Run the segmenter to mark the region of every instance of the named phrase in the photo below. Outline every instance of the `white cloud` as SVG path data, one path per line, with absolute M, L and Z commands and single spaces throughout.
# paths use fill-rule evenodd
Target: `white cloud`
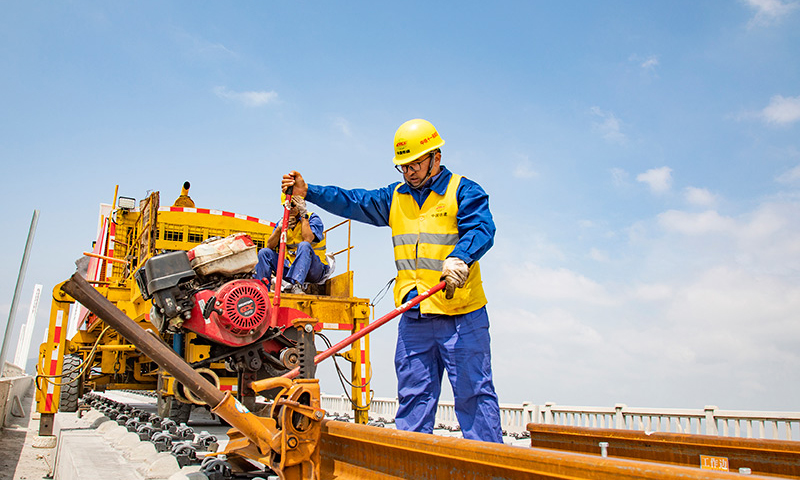
M 664 193 L 670 190 L 672 182 L 672 169 L 666 166 L 658 168 L 651 169 L 636 176 L 637 181 L 642 182 L 647 184 L 652 192 L 658 194 Z
M 257 107 L 276 102 L 278 97 L 277 91 L 252 91 L 238 92 L 229 90 L 225 87 L 220 86 L 214 88 L 214 92 L 218 97 L 234 101 L 242 104 L 248 107 Z
M 800 165 L 799 165 L 778 176 L 776 179 L 777 182 L 787 184 L 797 183 L 800 179 Z
M 708 207 L 714 205 L 716 202 L 716 196 L 706 189 L 693 187 L 687 187 L 685 190 L 685 197 L 687 202 L 693 205 Z
M 641 72 L 647 76 L 656 76 L 656 68 L 660 64 L 658 56 L 653 54 L 644 57 L 637 54 L 632 54 L 628 59 L 629 61 L 634 63 L 640 68 Z
M 748 27 L 764 26 L 768 26 L 776 23 L 789 14 L 798 7 L 798 2 L 789 2 L 785 3 L 780 0 L 746 0 L 746 3 L 752 8 L 756 10 L 755 16 L 750 21 Z
M 612 181 L 615 186 L 621 186 L 626 185 L 630 175 L 627 171 L 619 168 L 612 168 L 610 171 L 612 177 Z
M 594 281 L 582 275 L 564 268 L 552 269 L 528 262 L 523 264 L 508 265 L 513 272 L 509 272 L 509 278 L 516 278 L 512 285 L 519 293 L 532 298 L 554 301 L 568 300 L 578 302 L 599 305 L 607 305 L 611 304 L 611 299 L 603 287 Z
M 762 110 L 760 115 L 762 119 L 771 124 L 776 124 L 780 125 L 789 124 L 794 122 L 800 120 L 800 96 L 794 97 L 784 97 L 780 95 L 776 95 L 771 98 L 769 104 Z
M 608 253 L 600 250 L 596 248 L 591 248 L 589 254 L 589 258 L 598 262 L 609 262 L 609 257 Z
M 578 320 L 567 310 L 559 308 L 550 308 L 545 310 L 540 314 L 533 313 L 527 310 L 513 307 L 505 307 L 501 314 L 506 317 L 515 317 L 521 320 L 514 324 L 507 323 L 498 325 L 498 331 L 506 335 L 519 336 L 530 338 L 548 338 L 555 344 L 562 346 L 569 345 L 580 348 L 595 347 L 601 347 L 606 343 L 601 333 L 591 326 Z
M 187 32 L 181 29 L 174 29 L 173 34 L 178 43 L 183 46 L 186 52 L 193 56 L 207 58 L 223 57 L 232 58 L 238 58 L 239 55 L 222 44 L 209 41 L 196 35 Z
M 751 240 L 755 239 L 759 241 L 768 240 L 766 241 L 780 240 L 772 237 L 785 229 L 791 220 L 787 219 L 787 212 L 781 210 L 774 205 L 767 204 L 762 206 L 751 214 L 745 221 L 741 222 L 740 234 L 743 239 L 747 240 Z
M 647 71 L 653 71 L 659 64 L 658 56 L 652 55 L 646 59 L 640 64 L 641 68 Z
M 492 328 L 494 343 L 495 369 L 503 391 L 511 391 L 515 382 L 537 382 L 537 397 L 523 399 L 541 403 L 552 401 L 564 404 L 612 405 L 616 402 L 645 406 L 682 407 L 715 404 L 731 409 L 792 410 L 792 399 L 800 396 L 800 385 L 784 381 L 800 368 L 800 324 L 796 320 L 800 305 L 800 286 L 796 281 L 800 262 L 800 202 L 783 200 L 766 203 L 734 217 L 709 210 L 698 214 L 669 210 L 655 219 L 662 228 L 648 231 L 646 241 L 635 244 L 608 245 L 613 262 L 600 266 L 585 262 L 583 267 L 551 268 L 517 258 L 534 258 L 536 252 L 519 253 L 502 268 L 486 263 L 484 281 L 491 304 Z M 522 351 L 537 368 L 531 371 L 512 370 Z M 565 257 L 556 264 L 575 260 L 565 244 Z M 596 250 L 588 256 L 603 257 L 609 253 Z
M 593 129 L 599 132 L 604 139 L 612 143 L 623 144 L 627 141 L 627 137 L 621 131 L 621 121 L 611 112 L 606 112 L 595 106 L 590 109 L 590 112 L 595 116 L 600 117 L 601 121 L 593 123 Z
M 342 134 L 348 137 L 352 137 L 352 131 L 349 122 L 345 118 L 341 117 L 334 118 L 333 124 Z
M 533 178 L 538 177 L 538 173 L 533 167 L 530 161 L 524 160 L 516 164 L 513 173 L 513 177 L 520 179 L 529 179 Z
M 671 298 L 674 293 L 674 289 L 670 285 L 661 283 L 655 284 L 644 284 L 636 285 L 633 290 L 632 297 L 636 299 L 649 302 L 666 300 Z
M 721 216 L 718 212 L 711 210 L 699 213 L 693 213 L 674 210 L 669 210 L 658 215 L 658 222 L 665 230 L 680 233 L 687 235 L 702 235 L 711 233 L 732 232 L 737 223 L 734 220 L 728 217 Z

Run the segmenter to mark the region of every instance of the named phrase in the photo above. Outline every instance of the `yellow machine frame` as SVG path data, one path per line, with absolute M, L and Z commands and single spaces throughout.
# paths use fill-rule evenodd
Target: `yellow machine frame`
M 152 302 L 144 299 L 132 274 L 150 258 L 165 251 L 188 250 L 211 237 L 223 237 L 240 232 L 247 233 L 259 248 L 263 247 L 276 225 L 256 218 L 217 210 L 180 206 L 160 207 L 158 192 L 153 192 L 135 208 L 124 208 L 116 206 L 117 189 L 109 217 L 101 218 L 101 231 L 94 252 L 83 252 L 90 257 L 91 267 L 87 279 L 95 288 L 144 329 L 157 330 L 148 320 Z M 47 340 L 41 345 L 37 370 L 37 408 L 46 424 L 59 409 L 62 388 L 69 379 L 83 382 L 82 387 L 102 390 L 115 389 L 159 390 L 165 395 L 176 395 L 173 379 L 162 371 L 163 384 L 158 386 L 159 369 L 151 360 L 89 312 L 84 315 L 75 335 L 67 339 L 67 325 L 74 300 L 60 290 L 61 284 L 54 286 Z M 349 220 L 325 230 L 326 234 L 339 227 L 347 226 L 347 246 L 332 255 L 347 254 L 346 271 L 329 279 L 318 294 L 300 295 L 284 294 L 280 297 L 282 306 L 299 310 L 313 318 L 326 330 L 357 332 L 368 325 L 371 309 L 370 300 L 353 297 L 353 273 L 350 268 L 351 232 Z M 367 335 L 340 356 L 351 362 L 352 397 L 355 420 L 360 423 L 367 423 L 370 397 L 369 381 L 370 363 L 369 340 Z M 190 363 L 202 360 L 211 347 L 191 344 L 192 332 L 184 335 L 184 359 Z M 78 355 L 82 360 L 80 377 L 64 368 L 64 355 Z M 236 395 L 237 378 L 235 374 L 220 375 L 220 388 Z M 162 339 L 172 345 L 172 335 L 166 334 Z M 176 205 L 188 197 L 185 190 Z M 215 368 L 224 369 L 224 364 L 211 364 Z

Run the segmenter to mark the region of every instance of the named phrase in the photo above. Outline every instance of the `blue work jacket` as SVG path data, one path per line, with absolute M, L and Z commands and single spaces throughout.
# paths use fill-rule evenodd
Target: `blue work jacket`
M 464 260 L 468 265 L 480 259 L 493 245 L 496 230 L 489 207 L 489 196 L 478 183 L 463 177 L 457 191 L 458 212 L 457 217 L 459 240 L 450 255 Z M 388 226 L 389 216 L 394 189 L 401 182 L 396 182 L 385 187 L 373 190 L 359 189 L 344 189 L 334 186 L 309 185 L 306 200 L 336 215 L 376 226 Z M 420 206 L 424 203 L 431 191 L 444 195 L 452 173 L 442 165 L 440 173 L 420 189 L 413 189 L 407 183 L 399 187 L 398 193 L 412 195 Z

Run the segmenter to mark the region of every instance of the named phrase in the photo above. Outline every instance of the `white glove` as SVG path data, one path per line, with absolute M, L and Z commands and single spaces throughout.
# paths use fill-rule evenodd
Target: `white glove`
M 296 195 L 292 195 L 292 205 L 296 208 L 298 216 L 303 216 L 307 214 L 306 203 L 303 197 Z
M 464 261 L 456 257 L 449 257 L 444 260 L 443 265 L 442 274 L 440 278 L 446 280 L 445 295 L 446 299 L 453 299 L 455 288 L 462 288 L 466 283 L 469 273 L 469 268 Z

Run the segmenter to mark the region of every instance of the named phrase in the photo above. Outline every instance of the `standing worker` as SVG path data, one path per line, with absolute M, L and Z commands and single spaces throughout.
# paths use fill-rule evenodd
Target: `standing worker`
M 374 225 L 391 227 L 397 273 L 394 294 L 395 305 L 400 305 L 445 279 L 447 287 L 403 314 L 399 324 L 395 358 L 399 405 L 396 417 L 397 428 L 404 430 L 432 433 L 441 389 L 442 375 L 446 369 L 454 394 L 456 413 L 464 438 L 502 443 L 499 406 L 492 379 L 489 323 L 478 261 L 493 244 L 495 228 L 485 191 L 475 182 L 450 172 L 441 162 L 441 147 L 445 144 L 433 125 L 426 120 L 413 119 L 400 126 L 394 137 L 394 164 L 404 180 L 376 190 L 348 190 L 333 186 L 307 185 L 300 173 L 293 171 L 283 177 L 282 188 L 293 186 L 294 193 L 336 215 Z

